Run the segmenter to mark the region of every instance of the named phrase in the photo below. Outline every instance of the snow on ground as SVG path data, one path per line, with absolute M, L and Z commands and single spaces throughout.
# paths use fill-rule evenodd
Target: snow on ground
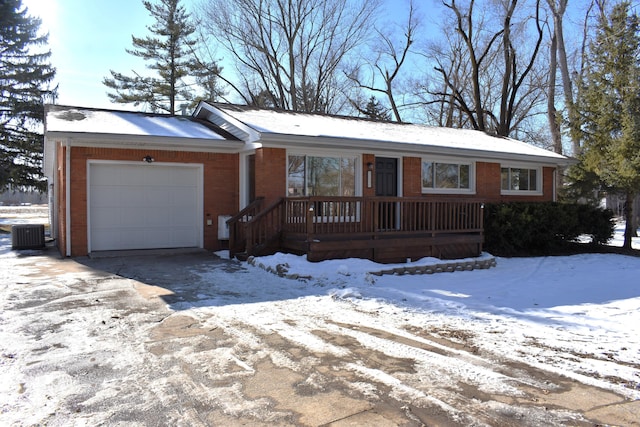
M 506 359 L 520 361 L 571 377 L 582 382 L 614 389 L 633 399 L 640 399 L 640 258 L 611 254 L 590 254 L 556 257 L 516 258 L 498 258 L 497 267 L 492 269 L 428 275 L 375 276 L 368 273 L 394 267 L 357 259 L 339 260 L 310 263 L 302 256 L 279 253 L 258 259 L 263 268 L 284 266 L 290 274 L 313 277 L 308 282 L 326 287 L 332 299 L 346 302 L 353 307 L 353 318 L 340 318 L 341 323 L 358 324 L 358 313 L 378 313 L 381 327 L 399 334 L 404 328 L 431 325 L 437 330 L 467 331 L 476 346 L 501 355 Z M 300 317 L 311 310 L 318 311 L 324 303 L 329 316 L 335 305 L 327 299 L 300 301 L 286 309 L 300 312 Z M 269 318 L 269 309 L 254 316 L 256 326 L 276 321 Z M 622 244 L 623 223 L 618 223 L 612 244 Z M 425 259 L 410 264 L 431 264 L 434 259 Z M 640 250 L 640 238 L 634 238 L 633 247 Z
M 241 292 L 221 305 L 212 300 L 207 307 L 191 307 L 203 317 L 226 315 L 264 330 L 272 329 L 296 342 L 316 351 L 336 351 L 312 333 L 318 326 L 319 318 L 329 318 L 339 311 L 338 322 L 353 325 L 364 324 L 363 315 L 375 314 L 379 321 L 377 327 L 401 336 L 410 328 L 432 328 L 434 332 L 454 330 L 472 337 L 473 345 L 511 361 L 519 361 L 573 378 L 584 383 L 611 389 L 633 399 L 640 399 L 640 258 L 611 254 L 587 254 L 574 256 L 498 259 L 496 268 L 491 269 L 429 275 L 375 276 L 368 272 L 394 267 L 357 259 L 339 260 L 310 263 L 302 256 L 279 253 L 256 260 L 264 268 L 285 267 L 289 273 L 312 277 L 302 282 L 317 289 L 312 296 L 304 296 L 308 289 L 299 290 L 302 281 L 290 280 L 290 287 L 277 289 L 257 283 L 244 285 Z M 614 242 L 619 242 L 625 226 L 618 224 Z M 398 349 L 393 349 L 393 357 L 411 357 Z M 282 322 L 283 316 L 295 321 L 295 328 Z M 430 264 L 434 259 L 425 259 L 411 264 Z M 640 249 L 640 239 L 634 239 L 634 247 Z M 377 343 L 368 342 L 367 346 L 375 348 Z M 337 310 L 340 305 L 350 310 Z M 200 274 L 208 281 L 206 272 Z
M 486 393 L 518 394 L 514 381 L 540 388 L 550 387 L 554 384 L 538 384 L 534 378 L 505 376 L 474 354 L 492 354 L 494 364 L 519 362 L 571 378 L 576 381 L 610 390 L 633 400 L 640 400 L 640 258 L 611 254 L 584 254 L 575 256 L 497 259 L 497 267 L 491 269 L 427 275 L 395 275 L 375 276 L 369 273 L 390 267 L 363 260 L 351 259 L 310 263 L 300 256 L 278 254 L 258 259 L 266 267 L 286 266 L 288 272 L 311 277 L 303 280 L 284 279 L 246 263 L 229 262 L 237 267 L 232 273 L 219 266 L 199 266 L 190 272 L 199 280 L 178 278 L 168 287 L 176 293 L 197 286 L 194 298 L 166 303 L 170 311 L 199 319 L 212 330 L 219 327 L 252 352 L 241 361 L 232 351 L 229 356 L 248 372 L 255 370 L 258 358 L 268 353 L 274 365 L 302 371 L 312 358 L 296 361 L 280 349 L 271 348 L 266 353 L 260 338 L 275 333 L 294 345 L 312 352 L 344 357 L 349 349 L 325 338 L 318 331 L 349 337 L 364 347 L 392 358 L 416 360 L 416 372 L 393 374 L 358 363 L 343 363 L 342 368 L 355 373 L 360 377 L 388 386 L 393 396 L 427 401 L 449 411 L 451 384 L 472 383 Z M 13 286 L 8 281 L 29 276 L 28 260 L 11 252 L 9 235 L 0 235 L 0 290 Z M 442 347 L 443 354 L 460 353 L 458 358 L 446 357 L 366 332 L 375 330 L 416 343 L 437 347 L 438 343 L 413 332 L 420 330 L 464 345 L 467 349 L 458 351 L 450 346 Z M 59 343 L 72 348 L 89 344 L 94 352 L 115 353 L 110 339 L 126 338 L 135 332 L 122 326 L 101 341 Z M 117 318 L 117 313 L 106 313 L 102 316 L 61 323 L 58 327 L 69 330 L 69 340 L 75 335 L 89 339 L 86 322 L 100 326 L 98 318 Z M 114 360 L 126 370 L 126 361 L 146 358 L 140 345 L 123 345 Z M 0 315 L 0 324 L 16 324 L 16 330 L 37 328 L 37 324 L 27 324 L 11 315 L 21 316 L 20 310 L 8 310 Z M 72 289 L 76 284 L 77 273 L 57 276 L 51 287 Z M 65 389 L 75 380 L 69 377 L 55 377 L 55 373 L 44 379 L 51 387 Z M 185 347 L 179 356 L 200 363 L 204 354 Z M 365 394 L 376 392 L 375 386 L 363 380 L 350 385 Z M 41 390 L 42 396 L 30 395 L 36 405 L 52 398 L 52 393 Z M 623 226 L 618 224 L 613 244 L 619 241 Z M 231 406 L 239 403 L 228 401 L 226 411 L 235 413 Z M 428 394 L 421 391 L 426 383 L 432 387 Z M 6 371 L 3 382 L 13 384 Z M 118 391 L 106 389 L 101 392 L 117 395 Z M 635 239 L 634 247 L 640 250 L 640 239 Z M 72 318 L 82 314 L 70 312 Z
M 0 205 L 0 225 L 36 224 L 47 224 L 49 223 L 47 207 L 42 205 L 33 205 L 25 204 L 27 205 L 13 206 L 4 206 Z

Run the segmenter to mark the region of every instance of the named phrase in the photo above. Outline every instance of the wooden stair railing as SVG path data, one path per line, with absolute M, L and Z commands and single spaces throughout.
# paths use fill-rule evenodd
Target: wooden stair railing
M 229 254 L 232 259 L 238 253 L 246 252 L 246 224 L 257 215 L 260 210 L 264 200 L 264 197 L 259 197 L 233 216 L 226 222 L 229 227 Z
M 281 198 L 264 209 L 260 210 L 261 204 L 257 204 L 250 209 L 248 209 L 251 205 L 246 208 L 228 221 L 230 228 L 230 257 L 238 256 L 241 254 L 245 256 L 258 255 L 264 255 L 279 241 L 284 221 L 285 198 Z
M 309 253 L 311 243 L 328 245 L 332 242 L 343 242 L 347 251 L 351 239 L 361 246 L 363 240 L 395 238 L 400 246 L 400 239 L 418 239 L 425 236 L 432 238 L 439 236 L 469 235 L 474 242 L 483 236 L 483 205 L 481 201 L 468 199 L 403 198 L 395 197 L 314 197 L 281 198 L 262 210 L 262 199 L 256 200 L 228 221 L 230 236 L 230 256 L 240 258 L 272 254 L 281 249 Z

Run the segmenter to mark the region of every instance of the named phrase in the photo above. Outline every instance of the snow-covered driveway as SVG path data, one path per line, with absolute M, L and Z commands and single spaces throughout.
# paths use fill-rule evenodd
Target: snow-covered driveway
M 52 250 L 16 253 L 5 235 L 0 238 L 0 425 L 368 425 L 637 425 L 640 411 L 640 258 L 611 255 L 585 255 L 558 258 L 500 259 L 496 269 L 417 276 L 372 276 L 367 261 L 336 261 L 311 265 L 298 257 L 278 255 L 260 261 L 312 277 L 305 280 L 286 279 L 253 266 L 202 253 L 167 256 L 60 260 Z

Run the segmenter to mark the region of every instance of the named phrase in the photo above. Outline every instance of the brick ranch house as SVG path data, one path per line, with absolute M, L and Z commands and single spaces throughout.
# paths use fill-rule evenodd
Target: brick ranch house
M 385 262 L 428 257 L 455 258 L 479 255 L 482 249 L 483 203 L 505 201 L 554 201 L 557 168 L 571 161 L 564 156 L 511 139 L 490 136 L 477 131 L 371 121 L 357 118 L 310 114 L 201 102 L 191 116 L 175 116 L 50 105 L 45 110 L 45 174 L 48 179 L 52 235 L 62 255 L 75 257 L 106 251 L 169 248 L 202 248 L 213 251 L 227 249 L 236 257 L 284 251 L 307 254 L 309 260 L 358 256 Z

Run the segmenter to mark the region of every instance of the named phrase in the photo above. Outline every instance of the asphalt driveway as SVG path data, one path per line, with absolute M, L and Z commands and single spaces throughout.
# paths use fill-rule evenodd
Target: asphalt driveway
M 444 426 L 477 425 L 523 426 L 554 425 L 638 425 L 639 402 L 526 365 L 497 363 L 496 355 L 484 354 L 467 342 L 463 331 L 437 329 L 433 324 L 399 330 L 389 328 L 381 310 L 364 310 L 345 301 L 332 299 L 320 285 L 304 281 L 289 280 L 203 251 L 177 254 L 135 255 L 89 259 L 61 259 L 53 249 L 30 251 L 3 260 L 0 295 L 0 425 L 208 425 L 403 426 L 435 425 Z

